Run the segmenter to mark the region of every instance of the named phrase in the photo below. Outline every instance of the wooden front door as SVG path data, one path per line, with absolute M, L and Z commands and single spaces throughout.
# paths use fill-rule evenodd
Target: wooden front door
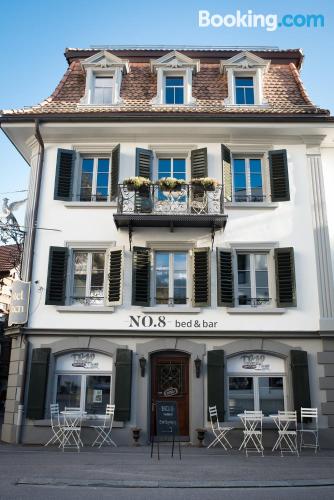
M 156 420 L 155 405 L 156 401 L 175 401 L 177 404 L 177 411 L 179 426 L 179 432 L 183 439 L 189 439 L 189 355 L 172 352 L 152 354 L 151 361 L 151 435 L 156 435 Z

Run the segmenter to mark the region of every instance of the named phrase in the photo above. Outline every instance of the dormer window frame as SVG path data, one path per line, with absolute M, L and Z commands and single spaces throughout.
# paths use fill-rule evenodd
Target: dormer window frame
M 110 107 L 121 104 L 122 100 L 120 96 L 121 85 L 123 73 L 129 72 L 129 65 L 128 61 L 120 59 L 107 51 L 102 51 L 102 52 L 95 54 L 81 63 L 86 72 L 86 82 L 85 93 L 79 105 L 105 107 Z M 97 77 L 110 77 L 114 80 L 111 89 L 112 94 L 111 99 L 111 104 L 101 104 L 94 102 L 94 95 L 96 80 Z
M 264 60 L 248 52 L 242 52 L 227 61 L 220 61 L 220 72 L 227 75 L 228 92 L 228 96 L 223 103 L 228 106 L 240 106 L 245 107 L 264 106 L 268 105 L 264 98 L 263 87 L 264 75 L 268 69 L 271 61 Z M 254 99 L 254 104 L 237 104 L 236 99 L 236 87 L 235 83 L 237 77 L 253 77 Z
M 151 100 L 152 105 L 180 107 L 188 106 L 196 104 L 196 100 L 192 95 L 192 80 L 193 74 L 199 71 L 200 64 L 199 61 L 191 59 L 188 57 L 176 51 L 173 51 L 156 60 L 151 60 L 151 71 L 157 75 L 157 95 Z M 169 76 L 182 77 L 184 87 L 183 104 L 166 104 L 166 77 Z

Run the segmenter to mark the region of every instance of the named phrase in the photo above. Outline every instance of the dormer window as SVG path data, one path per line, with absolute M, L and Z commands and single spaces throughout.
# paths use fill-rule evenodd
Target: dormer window
M 160 58 L 151 61 L 151 71 L 157 75 L 157 95 L 150 101 L 155 105 L 171 105 L 178 106 L 195 104 L 196 100 L 192 95 L 192 77 L 199 69 L 199 61 L 194 60 L 176 51 L 173 51 Z
M 165 104 L 184 104 L 184 80 L 183 76 L 166 76 L 165 81 Z
M 109 106 L 119 104 L 123 101 L 120 95 L 122 78 L 123 74 L 129 72 L 129 65 L 128 61 L 123 60 L 107 51 L 102 51 L 86 59 L 81 63 L 86 73 L 86 84 L 85 93 L 80 102 L 81 105 L 88 105 Z
M 251 76 L 235 76 L 235 103 L 239 105 L 254 105 L 254 78 Z
M 95 78 L 93 98 L 93 104 L 109 105 L 113 103 L 113 98 L 114 76 L 100 76 L 96 75 Z
M 246 106 L 261 105 L 266 105 L 263 95 L 263 85 L 264 75 L 269 68 L 270 62 L 263 59 L 247 51 L 238 54 L 229 60 L 220 62 L 220 67 L 221 73 L 225 74 L 227 78 L 228 92 L 228 96 L 224 101 L 226 105 L 242 105 Z

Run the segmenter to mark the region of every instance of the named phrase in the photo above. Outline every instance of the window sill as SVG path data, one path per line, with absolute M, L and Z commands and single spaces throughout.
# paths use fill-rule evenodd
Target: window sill
M 224 205 L 226 209 L 274 209 L 278 207 L 278 203 L 262 202 L 225 202 L 225 205 Z
M 182 313 L 191 314 L 196 314 L 201 312 L 201 308 L 195 307 L 175 307 L 165 306 L 167 307 L 161 306 L 153 306 L 151 307 L 143 307 L 142 310 L 143 312 L 158 313 L 167 313 L 178 314 Z
M 267 307 L 236 307 L 234 308 L 228 308 L 227 311 L 228 314 L 279 314 L 283 314 L 287 311 L 286 310 L 285 308 Z
M 88 416 L 83 420 L 82 424 L 82 428 L 89 428 L 95 422 L 99 422 L 100 424 L 104 417 L 104 416 L 99 418 L 95 418 L 92 416 Z M 40 420 L 33 420 L 33 425 L 37 427 L 51 427 L 51 420 L 49 419 L 42 419 Z M 118 422 L 114 421 L 113 424 L 113 428 L 124 428 L 124 422 Z
M 64 313 L 110 313 L 114 312 L 115 308 L 112 306 L 75 306 L 70 305 L 66 306 L 58 306 L 56 310 L 59 312 Z
M 117 203 L 115 201 L 111 202 L 88 202 L 72 201 L 70 202 L 66 202 L 65 201 L 64 206 L 68 208 L 92 208 L 90 207 L 97 208 L 115 208 L 117 207 Z

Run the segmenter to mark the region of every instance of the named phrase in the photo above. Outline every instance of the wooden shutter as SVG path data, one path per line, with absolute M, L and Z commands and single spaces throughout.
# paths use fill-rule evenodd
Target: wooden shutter
M 136 148 L 136 176 L 146 177 L 147 178 L 152 179 L 153 173 L 153 152 L 154 151 L 140 148 Z
M 38 348 L 32 350 L 32 357 L 30 373 L 27 409 L 26 417 L 30 419 L 43 419 L 44 417 L 45 402 L 50 355 L 51 349 L 47 348 Z
M 56 173 L 54 195 L 54 200 L 59 200 L 70 201 L 72 198 L 72 184 L 74 167 L 75 157 L 75 151 L 73 150 L 58 149 L 57 154 Z
M 115 199 L 117 197 L 118 193 L 119 174 L 120 158 L 120 145 L 118 145 L 113 149 L 111 157 L 111 173 L 110 180 L 111 184 L 110 189 L 110 196 L 111 200 Z
M 234 283 L 233 268 L 232 251 L 229 249 L 221 249 L 217 248 L 217 302 L 218 306 L 234 307 Z
M 132 350 L 126 349 L 117 349 L 116 356 L 116 366 L 115 389 L 115 420 L 124 422 L 131 420 L 131 396 L 132 374 Z
M 151 267 L 150 257 L 151 253 L 149 248 L 143 247 L 133 247 L 132 274 L 132 305 L 150 306 L 150 265 Z
M 210 248 L 195 248 L 193 251 L 193 306 L 196 307 L 210 306 L 211 300 L 211 292 L 210 269 Z
M 66 281 L 67 273 L 68 251 L 67 247 L 50 247 L 49 254 L 48 276 L 47 283 L 45 305 L 65 305 Z
M 300 411 L 301 407 L 310 408 L 311 406 L 310 388 L 309 381 L 308 360 L 308 356 L 306 351 L 298 350 L 290 350 L 291 367 L 291 371 L 293 392 L 293 397 L 294 407 L 293 409 L 297 411 L 298 421 L 300 421 Z
M 293 307 L 297 305 L 296 300 L 295 270 L 294 259 L 294 250 L 291 246 L 286 248 L 278 248 L 274 249 L 276 277 L 276 291 L 277 307 Z
M 208 175 L 207 148 L 200 148 L 202 149 L 191 150 L 191 179 L 207 177 Z
M 105 304 L 109 306 L 113 306 L 122 304 L 123 284 L 123 274 L 124 256 L 124 252 L 123 248 L 113 247 L 107 251 L 106 256 L 106 261 L 107 275 L 105 281 L 105 289 L 104 293 L 105 299 Z
M 228 202 L 232 202 L 232 172 L 231 153 L 229 148 L 223 144 L 221 146 L 222 166 L 222 170 L 223 170 L 222 174 L 223 184 L 224 196 L 224 200 Z
M 275 150 L 269 151 L 269 164 L 270 176 L 271 194 L 271 198 L 272 202 L 287 201 L 291 200 L 290 199 L 289 180 L 288 169 L 287 152 L 284 148 L 284 150 Z
M 214 350 L 216 349 L 208 351 L 207 356 L 207 384 L 208 402 L 208 406 L 217 406 L 218 415 L 219 421 L 224 421 L 225 413 L 225 407 L 224 403 L 225 393 L 225 388 L 224 357 L 224 350 Z

